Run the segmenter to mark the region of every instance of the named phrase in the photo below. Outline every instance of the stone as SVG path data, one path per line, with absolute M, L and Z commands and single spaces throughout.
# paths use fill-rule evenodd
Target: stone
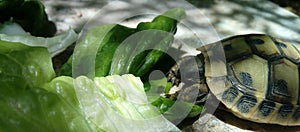
M 231 131 L 238 132 L 252 132 L 252 131 L 241 129 L 237 127 L 226 123 L 218 119 L 218 118 L 211 114 L 208 113 L 200 117 L 197 121 L 192 124 L 192 126 L 188 127 L 182 131 L 188 132 L 192 131 L 193 132 L 233 132 Z

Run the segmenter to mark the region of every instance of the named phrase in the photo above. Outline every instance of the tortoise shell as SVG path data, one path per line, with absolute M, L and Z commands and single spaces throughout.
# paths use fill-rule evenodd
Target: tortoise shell
M 204 55 L 206 83 L 211 91 L 232 113 L 241 118 L 257 122 L 293 126 L 300 125 L 300 96 L 299 72 L 300 60 L 300 55 L 298 50 L 293 45 L 278 39 L 262 34 L 250 34 L 231 37 L 218 42 L 201 47 L 199 49 Z

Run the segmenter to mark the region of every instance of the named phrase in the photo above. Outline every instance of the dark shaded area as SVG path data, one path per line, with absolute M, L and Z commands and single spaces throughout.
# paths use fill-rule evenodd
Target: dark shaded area
M 210 8 L 211 6 L 216 4 L 216 1 L 214 0 L 185 0 L 187 1 L 195 6 L 199 8 Z
M 300 2 L 296 0 L 269 0 L 275 3 L 284 8 L 285 8 L 290 11 L 298 15 L 300 15 Z
M 0 22 L 3 23 L 8 21 L 12 21 L 18 23 L 25 31 L 30 32 L 30 34 L 34 36 L 49 37 L 53 36 L 56 32 L 56 27 L 54 23 L 48 20 L 48 18 L 47 14 L 44 9 L 44 4 L 39 1 L 31 1 L 17 0 L 13 1 L 3 0 L 5 1 L 0 1 L 0 17 L 1 15 Z
M 64 63 L 66 63 L 69 58 L 70 58 L 73 53 L 74 47 L 75 49 L 75 44 L 74 44 L 70 46 L 65 50 L 65 51 L 57 55 L 52 58 L 53 66 L 54 69 L 56 73 L 58 73 Z

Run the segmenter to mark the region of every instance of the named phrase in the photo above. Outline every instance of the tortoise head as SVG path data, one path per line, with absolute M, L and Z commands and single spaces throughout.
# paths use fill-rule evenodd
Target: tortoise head
M 168 78 L 168 80 L 172 82 L 174 86 L 175 85 L 179 85 L 180 82 L 182 82 L 188 85 L 192 85 L 196 83 L 205 83 L 202 81 L 206 80 L 204 78 L 204 58 L 202 54 L 198 54 L 197 56 L 187 56 L 181 59 L 178 63 L 173 66 L 167 74 Z
M 168 81 L 172 82 L 173 86 L 176 85 L 177 87 L 180 83 L 184 84 L 179 88 L 181 89 L 174 94 L 167 95 L 172 99 L 178 100 L 189 102 L 194 102 L 197 97 L 202 98 L 204 99 L 207 94 L 208 90 L 205 79 L 204 72 L 205 74 L 204 67 L 204 58 L 203 54 L 199 54 L 196 56 L 191 56 L 183 57 L 177 64 L 173 66 L 167 74 L 168 80 Z M 202 102 L 201 100 L 200 103 Z

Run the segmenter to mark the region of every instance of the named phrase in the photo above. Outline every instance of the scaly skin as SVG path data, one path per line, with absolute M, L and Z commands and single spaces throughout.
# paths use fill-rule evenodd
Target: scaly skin
M 183 87 L 180 90 L 173 94 L 168 94 L 167 97 L 173 100 L 182 100 L 187 102 L 191 102 L 194 100 L 193 97 L 197 96 L 197 98 L 196 102 L 198 103 L 202 103 L 205 99 L 203 101 L 203 98 L 205 98 L 209 91 L 205 80 L 204 71 L 204 59 L 202 54 L 200 54 L 196 56 L 191 56 L 185 57 L 172 67 L 166 75 L 168 79 L 168 81 L 172 83 L 174 87 L 175 86 L 179 86 L 180 83 L 184 83 Z M 198 94 L 199 95 L 194 95 L 194 94 Z M 194 91 L 197 90 L 199 91 Z

